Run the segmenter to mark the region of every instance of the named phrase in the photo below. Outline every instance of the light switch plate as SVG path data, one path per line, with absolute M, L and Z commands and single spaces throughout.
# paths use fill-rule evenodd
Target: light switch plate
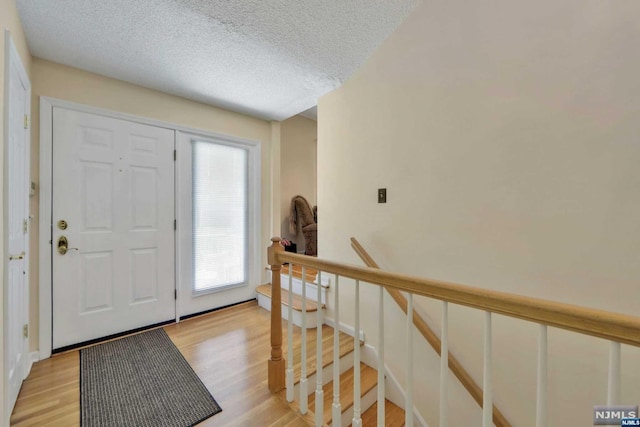
M 385 188 L 380 188 L 382 189 L 378 189 L 378 203 L 386 203 L 387 195 L 387 189 Z

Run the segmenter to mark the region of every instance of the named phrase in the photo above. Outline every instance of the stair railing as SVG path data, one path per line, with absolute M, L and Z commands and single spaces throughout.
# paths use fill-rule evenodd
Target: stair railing
M 443 333 L 442 341 L 417 311 L 413 310 L 413 323 L 416 328 L 441 358 L 440 396 L 447 396 L 448 384 L 445 377 L 449 369 L 466 389 L 479 406 L 483 407 L 484 394 L 482 389 L 473 379 L 453 354 L 448 351 L 447 333 Z M 351 246 L 367 266 L 376 269 L 381 269 L 356 238 L 351 237 Z M 403 294 L 395 289 L 387 287 L 380 287 L 380 290 L 385 289 L 406 315 L 409 310 L 407 299 Z M 511 427 L 511 425 L 494 403 L 493 408 L 493 419 L 496 427 Z M 442 301 L 442 331 L 448 331 L 448 302 Z M 445 426 L 447 422 L 448 408 L 446 404 L 446 399 L 442 399 L 440 407 L 440 419 L 444 418 Z
M 290 381 L 285 379 L 287 369 L 282 354 L 281 282 L 280 273 L 282 263 L 293 264 L 341 277 L 346 277 L 355 280 L 356 293 L 361 282 L 408 293 L 407 309 L 408 319 L 407 324 L 408 374 L 412 368 L 413 327 L 414 323 L 413 294 L 485 311 L 482 427 L 491 427 L 495 421 L 493 410 L 492 387 L 492 314 L 498 314 L 540 324 L 538 364 L 536 427 L 547 426 L 547 392 L 546 388 L 547 346 L 547 328 L 550 326 L 611 341 L 608 380 L 608 405 L 620 404 L 620 345 L 624 344 L 640 347 L 640 317 L 626 315 L 496 291 L 423 278 L 387 272 L 369 267 L 360 267 L 283 251 L 279 237 L 274 237 L 268 251 L 268 258 L 272 273 L 271 326 L 271 356 L 268 362 L 268 385 L 271 392 L 280 392 Z M 407 374 L 406 382 L 405 423 L 406 427 L 413 427 L 413 377 Z M 359 372 L 359 298 L 356 298 L 354 346 L 355 350 L 354 372 Z M 354 414 L 351 425 L 361 426 L 359 393 L 354 385 Z M 383 425 L 385 400 L 378 400 L 378 425 Z M 443 350 L 447 347 L 448 333 L 445 326 L 441 332 Z M 441 374 L 441 390 L 446 390 L 447 375 Z M 315 363 L 322 366 L 321 347 Z M 340 418 L 334 417 L 332 426 L 340 426 Z M 446 308 L 443 312 L 443 326 L 447 325 Z M 441 420 L 440 427 L 446 427 L 446 414 Z M 308 410 L 300 402 L 300 410 L 304 415 Z M 377 367 L 378 371 L 386 369 L 379 361 Z M 316 333 L 321 334 L 322 329 L 319 323 Z M 440 399 L 446 401 L 446 394 L 441 394 Z M 323 425 L 318 420 L 321 416 L 315 420 L 317 426 Z M 450 360 L 446 352 L 442 359 Z M 302 349 L 306 347 L 306 341 L 302 341 Z M 288 343 L 293 341 L 292 336 L 288 336 Z M 322 303 L 318 298 L 318 311 Z M 289 322 L 293 318 L 289 310 Z M 338 333 L 337 322 L 334 334 Z M 303 297 L 302 306 L 307 305 Z M 304 398 L 305 406 L 307 397 L 306 392 Z M 354 383 L 360 384 L 356 377 Z M 306 363 L 303 359 L 303 370 Z

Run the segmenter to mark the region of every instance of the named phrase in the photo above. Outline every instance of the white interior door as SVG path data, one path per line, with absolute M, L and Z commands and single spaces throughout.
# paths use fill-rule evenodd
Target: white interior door
M 28 122 L 30 91 L 30 85 L 14 46 L 10 44 L 10 54 L 8 82 L 8 134 L 7 152 L 8 241 L 8 248 L 7 318 L 7 328 L 5 332 L 6 345 L 7 393 L 7 416 L 11 413 L 22 383 L 28 372 L 28 261 L 27 254 L 28 250 L 29 158 L 29 139 Z
M 53 350 L 138 328 L 175 319 L 174 176 L 174 154 L 175 132 L 168 129 L 61 108 L 53 107 L 52 271 L 53 287 Z

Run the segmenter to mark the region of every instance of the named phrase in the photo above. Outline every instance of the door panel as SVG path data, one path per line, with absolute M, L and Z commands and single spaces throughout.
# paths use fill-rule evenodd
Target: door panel
M 180 262 L 179 316 L 187 316 L 255 298 L 255 288 L 261 279 L 260 260 L 263 252 L 260 243 L 260 214 L 259 209 L 260 157 L 257 145 L 229 138 L 180 133 L 178 140 L 179 183 L 178 226 L 180 241 L 179 246 Z
M 8 133 L 7 156 L 8 231 L 8 253 L 7 314 L 7 325 L 6 334 L 7 344 L 6 363 L 8 387 L 8 412 L 11 412 L 28 369 L 28 339 L 23 328 L 28 327 L 28 281 L 27 277 L 28 265 L 28 196 L 29 132 L 25 123 L 25 117 L 29 109 L 29 83 L 26 76 L 20 67 L 17 54 L 12 46 L 8 78 L 8 95 L 9 102 L 7 128 Z
M 167 129 L 55 107 L 53 114 L 53 349 L 58 348 L 169 320 L 175 319 L 174 212 L 174 131 Z M 69 249 L 64 255 L 58 252 L 59 241 L 64 236 L 67 240 Z M 67 229 L 61 229 L 57 224 L 61 219 L 67 222 Z

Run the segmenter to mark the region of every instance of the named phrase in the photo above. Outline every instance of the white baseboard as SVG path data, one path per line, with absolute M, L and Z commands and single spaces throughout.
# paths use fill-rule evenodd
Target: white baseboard
M 384 366 L 385 374 L 385 397 L 392 402 L 401 408 L 405 408 L 406 394 L 398 381 L 390 371 L 386 362 Z M 377 350 L 372 346 L 368 344 L 365 344 L 361 352 L 361 361 L 366 364 L 375 369 L 377 369 L 378 357 Z M 428 427 L 428 425 L 414 404 L 414 417 L 417 425 L 423 427 Z
M 52 354 L 51 349 L 47 350 L 49 351 L 41 350 L 38 353 L 38 361 L 43 360 L 50 358 Z
M 401 408 L 405 407 L 406 394 L 398 381 L 385 364 L 385 392 L 386 398 Z M 415 420 L 418 425 L 424 427 L 429 427 L 426 421 L 414 405 L 413 411 Z
M 361 361 L 367 365 L 377 370 L 377 352 L 374 347 L 366 343 L 362 346 L 361 353 Z
M 376 402 L 377 398 L 377 386 L 375 386 L 363 396 L 361 397 L 360 406 L 360 416 L 367 410 Z M 353 404 L 342 413 L 341 421 L 341 425 L 346 426 L 350 426 L 354 416 L 354 405 Z
M 24 378 L 26 379 L 30 373 L 32 367 L 34 363 L 39 361 L 40 359 L 39 355 L 40 356 L 38 351 L 33 351 L 35 352 L 30 352 L 27 357 L 27 365 L 25 371 Z
M 344 324 L 340 321 L 338 330 L 350 336 L 355 337 L 355 330 L 352 326 Z M 324 323 L 336 329 L 336 324 L 334 319 L 330 318 L 325 315 L 324 319 Z M 365 342 L 365 336 L 364 331 L 360 330 L 359 332 L 360 340 Z

